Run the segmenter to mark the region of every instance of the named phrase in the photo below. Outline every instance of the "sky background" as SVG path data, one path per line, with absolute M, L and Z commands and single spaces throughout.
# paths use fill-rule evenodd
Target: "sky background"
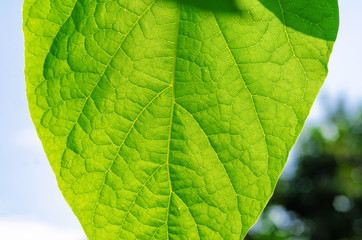
M 7 240 L 65 240 L 81 240 L 86 239 L 80 225 L 63 198 L 59 190 L 53 173 L 48 163 L 31 121 L 26 101 L 24 73 L 22 22 L 21 10 L 22 6 L 22 0 L 0 0 L 0 93 L 0 239 Z M 342 97 L 345 101 L 345 106 L 352 115 L 362 104 L 362 18 L 361 14 L 362 0 L 340 0 L 340 29 L 329 66 L 329 74 L 307 121 L 307 126 L 323 123 L 323 118 L 328 110 L 332 108 Z M 284 178 L 293 173 L 293 152 L 287 165 Z

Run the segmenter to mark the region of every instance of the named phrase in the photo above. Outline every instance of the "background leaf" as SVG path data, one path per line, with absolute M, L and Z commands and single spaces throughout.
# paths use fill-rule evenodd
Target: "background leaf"
M 319 9 L 322 22 L 318 22 L 312 9 L 314 1 L 291 1 L 286 7 L 282 1 L 261 2 L 254 0 L 236 2 L 238 11 L 219 11 L 198 5 L 162 0 L 126 1 L 58 0 L 24 0 L 24 30 L 26 45 L 26 63 L 27 93 L 32 117 L 63 194 L 81 223 L 89 239 L 241 239 L 255 222 L 271 196 L 291 148 L 299 135 L 312 104 L 327 73 L 327 65 L 338 26 L 338 10 L 336 1 L 328 1 L 328 7 Z M 299 20 L 290 18 L 290 9 Z

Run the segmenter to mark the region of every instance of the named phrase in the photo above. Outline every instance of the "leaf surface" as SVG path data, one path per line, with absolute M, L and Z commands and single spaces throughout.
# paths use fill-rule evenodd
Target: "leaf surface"
M 244 0 L 206 3 L 202 1 L 168 0 L 24 0 L 24 22 L 27 93 L 31 115 L 63 195 L 80 221 L 89 239 L 242 239 L 258 218 L 271 196 L 291 149 L 300 133 L 307 116 L 327 73 L 327 64 L 338 29 L 338 8 L 336 0 Z

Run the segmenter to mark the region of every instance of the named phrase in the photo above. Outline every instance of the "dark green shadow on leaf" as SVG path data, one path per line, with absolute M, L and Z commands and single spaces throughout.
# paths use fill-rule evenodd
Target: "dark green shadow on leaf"
M 309 0 L 305 1 L 297 0 L 250 0 L 252 1 L 259 2 L 270 11 L 284 24 L 288 27 L 305 34 L 308 35 L 325 40 L 331 41 L 335 41 L 338 31 L 339 21 L 338 0 Z M 242 7 L 245 0 L 207 0 L 209 1 L 201 0 L 168 0 L 208 10 L 215 12 L 219 12 L 242 13 L 243 11 Z
M 309 0 L 305 1 L 297 0 L 258 0 L 261 4 L 273 13 L 283 23 L 288 27 L 308 35 L 333 42 L 336 39 L 339 25 L 339 19 L 338 0 Z
M 172 1 L 187 5 L 189 5 L 204 9 L 213 11 L 214 12 L 237 12 L 241 11 L 237 4 L 237 0 L 170 0 L 168 1 Z

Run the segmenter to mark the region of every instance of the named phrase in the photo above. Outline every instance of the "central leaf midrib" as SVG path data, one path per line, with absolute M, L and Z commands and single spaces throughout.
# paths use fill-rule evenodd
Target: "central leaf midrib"
M 167 212 L 166 221 L 166 229 L 167 239 L 169 239 L 169 221 L 170 209 L 171 199 L 173 191 L 172 186 L 170 170 L 170 166 L 169 162 L 170 158 L 170 153 L 172 134 L 172 129 L 174 116 L 175 100 L 175 81 L 176 77 L 177 57 L 178 45 L 179 35 L 180 25 L 181 11 L 181 7 L 179 3 L 177 5 L 176 28 L 174 53 L 173 70 L 172 74 L 173 73 L 171 81 L 172 93 L 172 97 L 171 99 L 172 103 L 170 121 L 170 125 L 168 141 L 167 159 L 166 163 L 170 190 Z
M 255 102 L 254 97 L 249 88 L 241 72 L 242 72 L 237 62 L 233 52 L 230 47 L 223 32 L 217 19 L 217 18 L 214 13 L 212 13 L 215 20 L 216 24 L 225 43 L 225 45 L 229 52 L 234 64 L 236 67 L 242 81 L 245 87 L 245 88 L 250 96 L 250 97 L 258 123 L 260 125 L 264 139 L 264 141 L 267 149 L 266 137 L 266 134 L 259 115 L 257 109 Z M 268 154 L 268 159 L 269 157 L 269 152 Z

